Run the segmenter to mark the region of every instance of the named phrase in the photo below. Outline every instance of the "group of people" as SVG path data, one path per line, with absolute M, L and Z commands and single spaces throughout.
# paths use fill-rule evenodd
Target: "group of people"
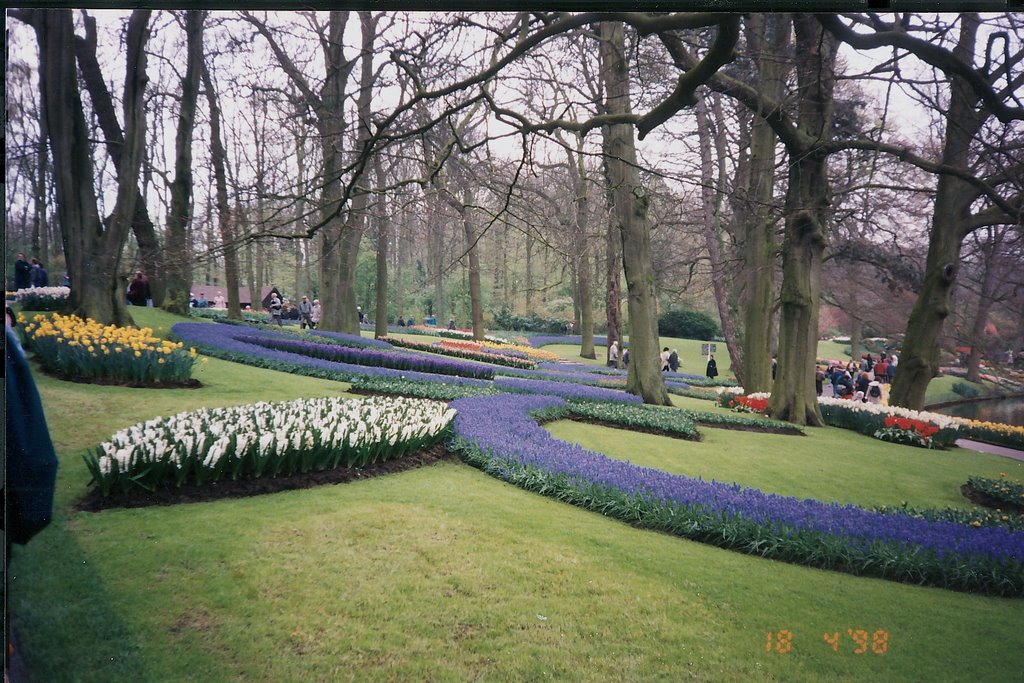
M 20 252 L 16 254 L 16 260 L 14 265 L 15 285 L 16 290 L 44 287 L 49 286 L 49 277 L 47 271 L 41 262 L 34 257 L 27 261 L 24 253 Z
M 883 385 L 892 383 L 900 359 L 896 355 L 883 352 L 877 361 L 869 354 L 864 354 L 859 365 L 851 360 L 847 365 L 833 364 L 827 368 L 819 367 L 815 375 L 815 388 L 818 396 L 829 396 L 879 404 L 883 402 L 884 392 Z
M 661 367 L 662 372 L 677 372 L 682 363 L 676 350 L 664 347 L 660 355 Z M 615 340 L 609 345 L 607 367 L 617 367 L 620 353 L 619 341 Z M 706 368 L 706 376 L 712 380 L 719 375 L 717 364 L 713 355 L 709 355 L 709 359 Z M 621 353 L 624 368 L 629 366 L 629 350 L 625 349 Z
M 300 329 L 316 329 L 321 319 L 322 307 L 319 299 L 310 300 L 307 295 L 303 295 L 299 304 L 295 306 L 281 296 L 276 289 L 271 291 L 266 308 L 271 317 L 271 324 L 283 325 L 283 319 L 299 320 Z

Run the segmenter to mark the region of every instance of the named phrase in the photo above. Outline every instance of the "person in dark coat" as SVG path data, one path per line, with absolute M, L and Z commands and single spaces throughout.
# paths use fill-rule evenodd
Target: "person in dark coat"
M 300 316 L 300 329 L 305 329 L 308 325 L 312 330 L 313 324 L 311 319 L 313 309 L 312 305 L 307 296 L 303 296 L 298 308 L 298 312 Z
M 706 371 L 706 375 L 708 378 L 713 380 L 719 373 L 717 369 L 717 364 L 715 360 L 713 355 L 709 355 L 709 359 L 707 363 Z
M 5 534 L 9 551 L 10 543 L 24 544 L 50 523 L 56 474 L 58 464 L 38 392 L 19 342 L 11 327 L 5 325 L 6 341 L 6 486 L 4 491 L 6 500 L 6 517 Z
M 669 369 L 673 372 L 678 371 L 680 364 L 678 353 L 674 348 L 670 354 L 668 359 L 669 365 Z
M 269 302 L 267 309 L 271 316 L 271 324 L 275 323 L 279 326 L 283 327 L 282 319 L 283 303 L 276 293 L 271 293 Z
M 26 259 L 24 253 L 19 252 L 14 265 L 15 277 L 15 290 L 26 289 L 31 288 L 31 274 L 32 266 Z
M 150 292 L 150 286 L 148 280 L 142 271 L 137 271 L 134 276 L 127 289 L 127 299 L 130 304 L 136 306 L 146 306 L 148 301 L 151 297 Z
M 32 288 L 48 287 L 48 274 L 40 261 L 35 258 L 31 258 L 31 266 L 30 279 Z

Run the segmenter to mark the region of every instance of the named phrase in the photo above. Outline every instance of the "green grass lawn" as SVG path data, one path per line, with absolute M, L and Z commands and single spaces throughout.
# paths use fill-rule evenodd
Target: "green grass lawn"
M 630 526 L 526 492 L 455 462 L 354 483 L 209 503 L 87 513 L 73 510 L 89 479 L 79 454 L 116 430 L 147 418 L 199 407 L 343 393 L 347 385 L 211 360 L 198 375 L 205 386 L 195 390 L 151 390 L 83 385 L 36 375 L 61 462 L 54 523 L 11 557 L 10 607 L 34 681 L 536 681 L 765 681 L 1018 681 L 1024 668 L 1024 602 L 891 583 L 762 560 Z M 614 455 L 657 467 L 828 500 L 934 505 L 959 504 L 955 488 L 965 472 L 991 475 L 1012 461 L 960 451 L 937 453 L 895 446 L 836 430 L 815 430 L 805 438 L 705 429 L 701 444 L 559 421 L 550 428 Z M 887 652 L 858 654 L 847 629 L 888 632 Z M 791 652 L 766 651 L 767 632 L 792 631 Z M 711 403 L 673 397 L 681 405 L 710 410 Z M 838 653 L 822 637 L 838 632 Z
M 997 384 L 986 380 L 979 383 L 969 382 L 964 378 L 951 375 L 945 375 L 931 379 L 928 387 L 925 400 L 927 405 L 949 402 L 963 401 L 965 397 L 953 391 L 954 384 L 964 384 L 978 391 L 980 396 L 999 395 L 1003 393 Z

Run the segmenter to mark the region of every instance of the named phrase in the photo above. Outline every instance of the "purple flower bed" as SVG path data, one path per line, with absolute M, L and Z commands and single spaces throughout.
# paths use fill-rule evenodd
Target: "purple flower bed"
M 601 510 L 614 508 L 616 494 L 629 499 L 622 516 L 639 522 L 646 513 L 674 532 L 768 556 L 813 565 L 959 589 L 1019 595 L 1024 592 L 1024 535 L 999 528 L 976 528 L 949 522 L 934 522 L 903 515 L 884 515 L 854 506 L 781 496 L 733 484 L 691 478 L 629 464 L 552 438 L 528 413 L 561 408 L 565 401 L 551 396 L 497 396 L 461 399 L 451 404 L 457 409 L 454 446 L 467 451 L 467 459 L 499 477 Z M 733 532 L 750 535 L 753 542 L 739 542 Z M 598 499 L 610 496 L 607 506 Z
M 395 350 L 382 350 L 341 346 L 334 344 L 325 344 L 296 339 L 288 339 L 277 336 L 254 336 L 238 337 L 240 341 L 288 352 L 333 361 L 363 366 L 379 367 L 485 379 L 493 378 L 494 370 L 484 365 L 435 356 L 409 353 Z
M 384 341 L 377 339 L 342 333 L 318 330 L 313 330 L 308 333 L 313 336 L 318 336 L 336 340 L 339 344 L 354 347 L 370 347 L 384 349 L 394 349 L 392 345 Z
M 501 390 L 520 393 L 544 394 L 573 399 L 635 403 L 642 403 L 642 398 L 624 391 L 579 384 L 567 381 L 558 381 L 518 378 L 519 377 L 497 377 L 494 382 L 495 387 Z
M 358 376 L 390 377 L 424 381 L 441 382 L 463 385 L 490 386 L 491 382 L 484 379 L 439 375 L 434 373 L 366 366 L 312 357 L 303 354 L 270 348 L 242 340 L 246 337 L 257 337 L 275 339 L 284 339 L 288 337 L 272 332 L 255 332 L 249 327 L 203 323 L 178 323 L 172 327 L 172 334 L 182 341 L 199 347 L 204 353 L 234 361 L 291 372 L 297 372 L 346 381 Z

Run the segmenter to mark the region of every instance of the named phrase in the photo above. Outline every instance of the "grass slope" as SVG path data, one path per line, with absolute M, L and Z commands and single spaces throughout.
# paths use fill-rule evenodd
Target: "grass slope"
M 351 484 L 176 507 L 79 513 L 72 510 L 88 479 L 78 454 L 119 428 L 154 415 L 212 405 L 337 393 L 346 385 L 212 361 L 200 375 L 204 389 L 159 391 L 71 384 L 36 375 L 61 459 L 55 521 L 26 547 L 16 547 L 11 562 L 10 606 L 34 680 L 57 681 L 505 680 L 626 681 L 675 680 L 1008 681 L 1024 670 L 1024 602 L 902 585 L 765 561 L 630 527 L 514 488 L 456 462 Z M 765 453 L 757 468 L 805 470 L 790 483 L 822 498 L 845 489 L 848 500 L 871 500 L 882 476 L 866 480 L 837 449 L 812 437 L 773 437 L 705 430 L 709 437 L 751 438 L 745 449 Z M 707 441 L 706 468 L 719 461 L 724 474 L 744 466 L 736 443 Z M 857 654 L 847 628 L 890 633 L 886 654 Z M 819 444 L 822 473 L 788 459 L 795 441 Z M 667 439 L 630 433 L 639 449 L 675 459 L 697 457 L 692 453 L 671 453 Z M 935 475 L 926 459 L 912 488 L 921 494 L 946 487 L 949 472 Z M 765 652 L 766 632 L 793 631 L 791 653 Z M 583 431 L 609 441 L 619 431 L 586 426 Z M 827 632 L 841 634 L 838 653 L 821 636 Z M 785 451 L 763 447 L 773 438 L 784 439 Z M 896 461 L 896 451 L 876 457 Z

